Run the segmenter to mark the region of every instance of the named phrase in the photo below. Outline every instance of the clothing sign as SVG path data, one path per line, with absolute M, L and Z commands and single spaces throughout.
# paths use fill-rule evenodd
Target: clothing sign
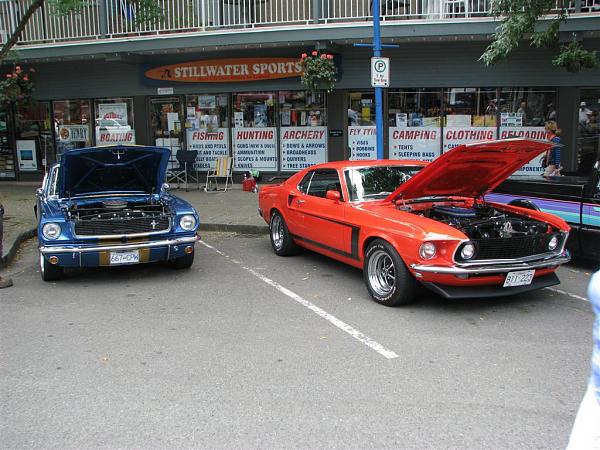
M 108 103 L 106 104 L 98 104 L 98 110 L 99 116 L 98 123 L 100 127 L 107 125 L 108 126 L 114 125 L 118 124 L 122 126 L 128 126 L 127 103 Z
M 348 137 L 350 152 L 351 152 L 349 160 L 362 160 L 377 159 L 376 128 L 375 126 L 348 126 Z
M 471 127 L 467 128 L 457 127 L 444 128 L 444 136 L 443 151 L 446 152 L 453 148 L 463 144 L 488 141 L 496 139 L 497 131 L 496 127 Z
M 441 131 L 439 127 L 389 127 L 389 143 L 390 159 L 406 159 L 426 161 L 431 161 L 440 155 Z
M 541 140 L 549 140 L 550 134 L 545 129 L 545 127 L 517 127 L 512 126 L 508 127 L 500 127 L 500 139 L 517 138 L 515 137 Z M 514 173 L 513 176 L 538 175 L 543 175 L 545 169 L 542 167 L 541 160 L 545 157 L 545 153 L 537 156 Z
M 273 127 L 262 127 L 260 128 L 234 128 L 233 135 L 234 165 L 234 170 L 241 171 L 245 171 L 249 169 L 262 170 L 277 170 L 277 128 Z
M 205 130 L 187 130 L 187 136 L 188 150 L 193 151 L 198 151 L 198 155 L 196 161 L 196 168 L 199 170 L 209 170 L 211 166 L 211 162 L 216 160 L 219 157 L 229 156 L 229 128 L 219 128 L 213 132 L 209 132 Z
M 96 136 L 96 143 L 98 146 L 107 145 L 128 145 L 135 144 L 135 131 L 133 130 L 122 131 L 118 130 L 99 130 L 97 127 Z
M 163 81 L 190 82 L 194 83 L 203 82 L 236 82 L 265 80 L 294 77 L 300 77 L 302 72 L 302 65 L 299 58 L 274 57 L 259 57 L 257 58 L 239 58 L 204 60 L 180 63 L 158 67 L 144 72 L 147 78 Z
M 327 127 L 320 126 L 318 127 L 283 127 L 281 130 L 281 170 L 290 171 L 297 171 L 315 164 L 319 164 L 327 161 Z

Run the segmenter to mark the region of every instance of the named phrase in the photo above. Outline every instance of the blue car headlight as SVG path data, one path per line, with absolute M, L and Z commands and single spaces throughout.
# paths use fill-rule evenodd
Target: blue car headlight
M 180 227 L 185 230 L 188 231 L 193 231 L 196 226 L 196 220 L 194 216 L 192 215 L 185 215 L 180 218 Z
M 43 226 L 42 231 L 42 233 L 45 238 L 49 240 L 55 240 L 59 238 L 61 233 L 61 228 L 59 224 L 55 223 L 47 223 Z

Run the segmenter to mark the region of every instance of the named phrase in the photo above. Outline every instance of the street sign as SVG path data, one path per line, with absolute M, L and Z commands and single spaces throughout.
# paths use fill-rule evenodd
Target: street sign
M 385 57 L 371 57 L 371 83 L 373 87 L 389 87 L 390 73 L 389 66 L 390 68 L 390 62 L 389 58 Z

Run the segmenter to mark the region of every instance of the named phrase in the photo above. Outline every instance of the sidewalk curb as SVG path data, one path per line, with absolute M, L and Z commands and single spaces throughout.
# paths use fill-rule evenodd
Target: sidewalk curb
M 223 224 L 200 224 L 199 231 L 216 232 L 232 232 L 244 234 L 265 235 L 269 233 L 269 228 L 266 226 L 244 225 Z M 11 246 L 7 254 L 0 258 L 0 269 L 8 267 L 13 261 L 21 245 L 25 241 L 36 236 L 37 232 L 37 228 L 32 228 L 19 234 Z
M 12 244 L 7 254 L 0 257 L 0 269 L 8 267 L 15 257 L 22 243 L 27 240 L 34 237 L 37 233 L 37 228 L 32 228 L 18 235 Z

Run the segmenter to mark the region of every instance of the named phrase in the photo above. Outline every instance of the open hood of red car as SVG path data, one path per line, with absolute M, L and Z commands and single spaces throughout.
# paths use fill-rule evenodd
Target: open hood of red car
M 505 140 L 461 145 L 445 153 L 429 164 L 389 195 L 386 200 L 395 201 L 401 198 L 405 200 L 431 196 L 446 196 L 451 195 L 469 197 L 479 197 L 496 187 L 517 170 L 532 159 L 546 151 L 557 144 L 551 142 L 522 139 L 509 139 Z

